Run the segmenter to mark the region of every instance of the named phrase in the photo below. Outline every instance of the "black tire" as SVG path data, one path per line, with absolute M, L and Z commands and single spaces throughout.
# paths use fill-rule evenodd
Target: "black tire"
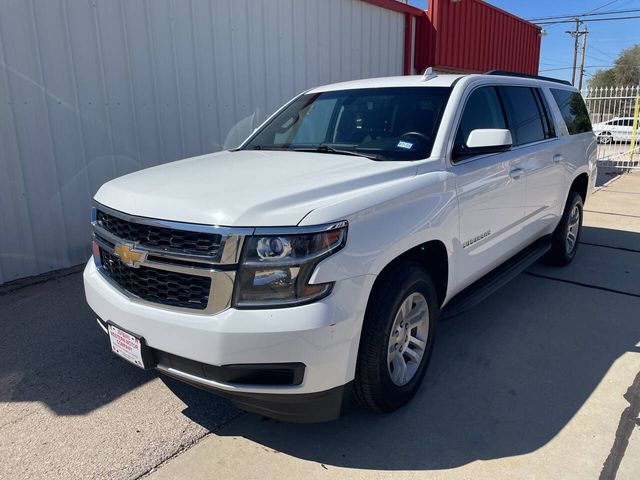
M 558 266 L 564 266 L 569 264 L 575 256 L 578 249 L 582 229 L 583 217 L 583 198 L 576 192 L 571 192 L 565 207 L 561 220 L 552 235 L 552 244 L 551 249 L 543 256 L 543 261 L 548 264 Z M 575 208 L 579 213 L 578 228 L 573 245 L 571 249 L 567 246 L 567 239 L 568 231 L 571 225 L 572 214 Z
M 599 134 L 597 138 L 598 143 L 603 144 L 609 144 L 613 142 L 613 138 L 612 134 L 608 132 L 604 132 L 604 133 Z
M 411 262 L 398 262 L 383 273 L 374 286 L 366 311 L 361 337 L 354 384 L 354 396 L 357 403 L 367 409 L 378 412 L 391 412 L 406 404 L 416 393 L 423 379 L 433 348 L 435 327 L 440 311 L 434 284 L 428 274 L 418 264 Z M 387 359 L 390 343 L 390 337 L 396 315 L 403 302 L 415 292 L 423 296 L 428 308 L 428 335 L 421 361 L 410 380 L 405 385 L 399 386 L 392 379 Z

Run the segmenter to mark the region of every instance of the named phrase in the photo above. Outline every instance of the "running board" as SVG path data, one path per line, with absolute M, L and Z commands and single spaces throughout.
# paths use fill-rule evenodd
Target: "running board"
M 447 318 L 456 316 L 476 306 L 482 301 L 501 288 L 534 263 L 548 251 L 551 247 L 551 235 L 542 238 L 533 243 L 493 270 L 466 288 L 454 297 L 445 306 L 442 313 L 441 318 Z

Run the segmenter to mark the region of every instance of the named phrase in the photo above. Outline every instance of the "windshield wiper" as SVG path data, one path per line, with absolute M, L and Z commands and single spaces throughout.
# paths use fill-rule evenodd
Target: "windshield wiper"
M 305 152 L 327 153 L 345 155 L 358 156 L 367 158 L 373 160 L 380 160 L 380 156 L 372 154 L 367 154 L 355 151 L 338 149 L 325 144 L 322 144 L 317 147 L 307 148 L 309 147 L 299 148 L 293 148 L 290 150 Z
M 268 146 L 256 145 L 254 146 L 245 148 L 245 149 L 260 150 L 291 150 L 288 148 L 284 147 Z

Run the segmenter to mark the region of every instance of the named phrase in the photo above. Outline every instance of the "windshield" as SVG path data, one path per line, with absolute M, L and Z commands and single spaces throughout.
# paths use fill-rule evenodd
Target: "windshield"
M 276 149 L 362 155 L 378 160 L 415 160 L 429 157 L 441 118 L 451 89 L 438 87 L 392 87 L 335 91 L 301 95 L 274 118 L 244 145 L 242 149 Z

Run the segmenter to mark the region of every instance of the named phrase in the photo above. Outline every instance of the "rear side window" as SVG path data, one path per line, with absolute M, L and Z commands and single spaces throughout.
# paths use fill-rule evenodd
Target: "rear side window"
M 537 95 L 533 88 L 526 87 L 504 86 L 499 88 L 504 100 L 509 119 L 509 123 L 513 138 L 514 146 L 527 144 L 543 140 L 550 138 L 551 134 L 550 127 L 547 121 L 540 98 Z
M 537 88 L 533 89 L 535 96 L 538 101 L 538 105 L 542 118 L 545 131 L 545 138 L 555 138 L 556 136 L 555 129 L 552 118 L 550 109 L 546 99 L 544 95 L 540 89 Z
M 465 105 L 464 110 L 456 136 L 455 144 L 459 145 L 466 145 L 467 140 L 472 130 L 479 129 L 507 129 L 506 122 L 499 98 L 495 87 L 492 86 L 488 87 L 481 87 L 471 93 Z
M 631 119 L 620 119 L 616 120 L 613 120 L 605 123 L 608 125 L 615 126 L 632 126 L 633 124 L 633 120 Z
M 582 97 L 579 93 L 561 89 L 551 89 L 551 92 L 560 110 L 570 135 L 573 135 L 592 131 L 592 128 L 587 109 Z

